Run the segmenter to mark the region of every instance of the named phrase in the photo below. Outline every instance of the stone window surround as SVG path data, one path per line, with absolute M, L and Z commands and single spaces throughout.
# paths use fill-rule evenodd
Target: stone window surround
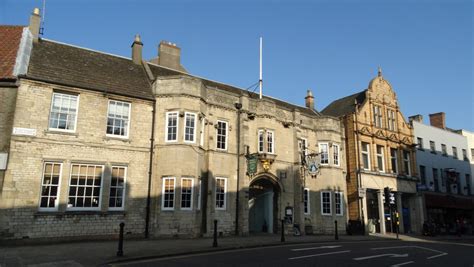
M 262 128 L 258 130 L 257 135 L 258 149 L 258 153 L 262 153 L 275 154 L 275 132 L 272 130 Z M 264 138 L 262 139 L 263 143 L 261 142 L 260 137 Z M 270 143 L 269 141 L 271 135 L 271 141 Z M 269 142 L 272 146 L 268 146 Z
M 108 197 L 108 194 L 103 194 L 103 192 L 110 192 L 110 187 L 111 173 L 107 173 L 103 172 L 102 176 L 100 200 L 101 202 L 98 209 L 75 209 L 67 208 L 67 204 L 69 197 L 69 191 L 70 173 L 72 170 L 72 165 L 76 164 L 91 165 L 100 165 L 108 168 L 117 167 L 127 167 L 128 171 L 128 163 L 124 163 L 114 162 L 113 164 L 102 161 L 92 162 L 93 161 L 67 160 L 56 158 L 44 158 L 43 164 L 47 162 L 58 163 L 62 163 L 59 190 L 58 194 L 59 204 L 57 209 L 43 209 L 38 208 L 38 215 L 58 215 L 65 214 L 63 215 L 74 214 L 108 214 L 125 213 L 125 209 L 110 210 L 108 205 L 101 204 L 104 203 L 108 203 L 109 199 L 104 199 L 104 197 Z M 67 184 L 67 188 L 62 188 L 64 184 Z M 41 197 L 41 191 L 37 194 Z M 123 202 L 125 208 L 125 196 Z M 68 171 L 69 173 L 66 178 L 65 176 Z M 44 176 L 42 172 L 40 176 Z M 126 193 L 124 189 L 124 197 Z M 38 207 L 41 203 L 37 203 Z
M 342 155 L 338 152 L 340 152 L 340 145 L 338 144 L 333 144 L 333 164 L 336 166 L 340 166 L 340 155 Z
M 186 143 L 195 143 L 196 141 L 196 130 L 197 114 L 195 113 L 189 112 L 185 112 L 184 116 L 183 131 L 183 141 Z M 192 140 L 186 140 L 186 136 L 187 132 L 186 130 L 188 127 L 191 128 L 187 124 L 188 120 L 186 119 L 189 117 L 194 119 L 194 124 L 192 128 L 192 136 Z
M 327 216 L 331 216 L 332 214 L 332 206 L 331 191 L 321 191 L 321 215 Z M 329 212 L 324 212 L 324 204 L 329 204 Z M 324 196 L 325 194 L 329 194 L 328 201 L 329 199 L 329 202 L 325 202 L 324 200 Z
M 311 214 L 310 207 L 310 189 L 308 188 L 304 188 L 303 192 L 304 204 L 304 213 L 305 215 L 309 215 Z
M 166 112 L 165 120 L 165 142 L 168 143 L 172 142 L 176 142 L 178 141 L 179 131 L 179 111 L 169 111 L 171 112 Z M 169 123 L 169 118 L 171 114 L 175 114 L 176 116 L 176 135 L 175 139 L 168 139 Z
M 163 177 L 162 180 L 162 189 L 161 206 L 161 210 L 164 211 L 173 211 L 175 206 L 176 185 L 176 177 Z M 173 184 L 172 193 L 167 193 L 165 194 L 165 187 L 166 181 L 173 181 Z M 165 206 L 165 196 L 167 194 L 172 194 L 172 206 L 166 207 Z
M 385 152 L 384 154 L 385 147 L 382 145 L 380 145 L 376 144 L 375 147 L 377 149 L 375 149 L 377 161 L 377 168 L 379 172 L 386 172 L 385 163 Z M 382 166 L 379 166 L 380 161 Z M 379 148 L 380 150 L 381 153 L 379 153 Z
M 129 109 L 127 122 L 126 133 L 125 135 L 121 135 L 105 133 L 107 137 L 111 137 L 127 139 L 129 138 L 130 129 L 131 119 L 131 114 L 132 106 L 130 102 L 123 101 L 119 100 L 109 99 L 108 101 L 107 120 L 106 124 L 108 128 L 108 118 L 109 120 L 111 102 L 120 102 L 124 104 L 128 104 Z
M 343 192 L 341 191 L 338 191 L 334 192 L 335 210 L 336 217 L 337 216 L 343 216 L 344 214 L 344 203 Z M 337 212 L 337 206 L 339 203 L 339 212 Z M 337 197 L 335 196 L 339 196 L 339 202 L 338 204 Z
M 80 94 L 78 93 L 61 91 L 57 90 L 55 90 L 52 92 L 50 109 L 48 123 L 48 131 L 56 132 L 75 133 L 76 133 L 77 127 L 77 123 L 79 110 Z M 62 95 L 75 96 L 77 97 L 76 104 L 76 110 L 74 122 L 74 129 L 72 130 L 63 129 L 55 128 L 51 128 L 51 119 L 54 103 L 54 99 L 56 95 Z
M 180 182 L 181 187 L 180 196 L 180 209 L 182 210 L 189 211 L 193 210 L 193 206 L 194 188 L 194 178 L 192 177 L 181 177 Z M 184 190 L 183 183 L 184 180 L 188 180 L 191 181 L 190 192 L 190 200 L 189 207 L 183 207 L 183 194 L 184 196 L 183 188 Z
M 227 178 L 221 177 L 216 177 L 215 180 L 215 191 L 214 189 L 215 197 L 215 201 L 214 205 L 216 210 L 226 210 L 227 200 Z M 223 180 L 224 181 L 223 188 L 223 193 L 217 192 L 217 181 L 219 180 Z M 218 194 L 223 194 L 223 200 L 222 207 L 219 207 L 217 201 L 218 203 Z
M 127 186 L 125 185 L 127 184 L 128 168 L 127 166 L 118 166 L 112 165 L 111 168 L 112 171 L 111 176 L 111 182 L 109 188 L 109 204 L 108 209 L 112 211 L 121 211 L 125 209 L 125 203 Z M 113 185 L 112 187 L 113 168 L 120 168 L 124 169 L 123 185 L 122 190 L 122 203 L 121 207 L 110 207 L 110 196 Z M 118 188 L 120 188 L 121 187 L 115 186 L 113 187 Z
M 104 173 L 105 167 L 103 164 L 83 163 L 78 163 L 72 162 L 70 165 L 70 173 L 69 178 L 68 191 L 70 191 L 72 178 L 73 176 L 73 167 L 78 165 L 80 169 L 81 166 L 86 166 L 88 167 L 93 166 L 94 168 L 101 167 L 100 184 L 99 194 L 98 196 L 99 200 L 97 204 L 97 207 L 69 207 L 68 203 L 67 206 L 66 210 L 75 211 L 100 211 L 101 209 L 103 195 L 104 179 Z M 68 195 L 67 201 L 69 204 L 69 198 L 70 200 L 71 196 L 69 193 Z M 77 191 L 79 191 L 80 185 L 81 184 L 77 184 Z M 92 196 L 94 196 L 94 190 L 92 190 Z M 83 190 L 86 191 L 86 185 Z M 77 199 L 77 192 L 75 196 Z
M 363 170 L 371 170 L 371 166 L 370 151 L 370 144 L 366 142 L 361 141 L 361 145 L 360 143 L 361 148 L 360 151 L 361 151 L 362 165 L 363 166 L 361 166 Z M 364 163 L 363 159 L 365 154 L 366 155 L 368 164 L 367 168 L 364 167 Z M 366 151 L 364 151 L 364 146 L 366 149 Z
M 42 212 L 43 211 L 47 212 L 52 211 L 54 211 L 52 212 L 58 211 L 59 205 L 60 196 L 61 188 L 61 180 L 63 168 L 63 164 L 62 162 L 54 161 L 44 161 L 43 164 L 40 193 L 39 194 L 38 211 Z M 43 186 L 45 186 L 44 181 L 45 172 L 47 163 L 48 164 L 53 164 L 53 169 L 55 164 L 60 165 L 59 178 L 57 186 L 57 190 L 55 203 L 55 207 L 51 208 L 45 207 L 41 207 L 41 202 Z
M 318 148 L 320 155 L 320 165 L 328 165 L 330 164 L 329 155 L 329 143 L 327 142 L 318 142 Z M 323 158 L 322 155 L 322 147 L 325 146 L 326 146 L 326 155 L 327 163 L 322 163 Z
M 228 147 L 228 138 L 229 124 L 227 121 L 223 120 L 217 120 L 216 125 L 215 123 L 216 131 L 216 150 L 221 151 L 227 151 Z M 225 148 L 219 148 L 219 122 L 220 123 L 225 125 L 225 135 L 220 135 L 221 136 L 224 138 L 224 143 L 223 141 L 224 147 Z

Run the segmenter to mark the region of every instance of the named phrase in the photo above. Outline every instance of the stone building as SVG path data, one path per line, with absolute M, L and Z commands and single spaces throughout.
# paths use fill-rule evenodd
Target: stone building
M 465 233 L 472 233 L 472 223 L 474 212 L 474 202 L 471 166 L 468 153 L 469 149 L 467 131 L 455 131 L 446 127 L 445 112 L 430 114 L 430 125 L 423 124 L 423 116 L 417 115 L 410 117 L 410 121 L 413 126 L 415 137 L 417 141 L 417 149 L 416 154 L 420 180 L 417 188 L 423 204 L 422 221 L 437 224 L 437 229 L 441 234 L 450 233 L 456 233 L 458 227 L 457 222 L 462 222 Z
M 334 220 L 339 222 L 339 231 L 344 231 L 347 219 L 344 128 L 339 119 L 317 113 L 312 94 L 309 90 L 305 107 L 297 106 L 267 96 L 261 97 L 242 89 L 190 75 L 180 63 L 180 50 L 174 43 L 162 42 L 159 46 L 159 57 L 151 62 L 142 60 L 143 44 L 138 35 L 132 44 L 132 58 L 126 58 L 39 38 L 39 10 L 34 10 L 28 27 L 22 28 L 26 45 L 17 46 L 25 51 L 22 62 L 23 71 L 14 76 L 4 105 L 0 106 L 2 130 L 2 155 L 7 154 L 8 160 L 1 174 L 0 209 L 0 239 L 34 238 L 78 238 L 116 235 L 120 221 L 125 223 L 128 235 L 165 236 L 206 236 L 211 234 L 213 221 L 218 220 L 218 229 L 223 235 L 234 234 L 245 235 L 256 232 L 276 233 L 282 230 L 280 221 L 284 219 L 286 232 L 319 233 L 334 233 Z M 1 87 L 0 93 L 5 94 L 7 89 Z
M 349 220 L 356 225 L 363 225 L 366 231 L 383 233 L 395 229 L 394 225 L 390 223 L 393 218 L 384 197 L 384 188 L 389 187 L 396 197 L 391 201 L 400 215 L 400 232 L 419 231 L 421 226 L 416 210 L 420 208 L 420 204 L 416 197 L 416 188 L 417 178 L 412 127 L 408 124 L 400 110 L 396 95 L 390 83 L 384 78 L 379 68 L 378 76 L 371 80 L 366 90 L 337 100 L 328 105 L 322 112 L 323 114 L 340 117 L 344 122 L 346 134 L 348 180 L 347 185 L 349 213 Z

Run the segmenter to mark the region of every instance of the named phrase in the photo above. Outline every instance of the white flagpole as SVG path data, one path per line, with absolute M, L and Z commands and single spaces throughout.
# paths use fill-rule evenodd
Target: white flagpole
M 263 84 L 262 75 L 262 48 L 263 40 L 261 36 L 260 38 L 260 67 L 259 84 L 259 95 L 261 100 L 262 98 L 262 88 Z

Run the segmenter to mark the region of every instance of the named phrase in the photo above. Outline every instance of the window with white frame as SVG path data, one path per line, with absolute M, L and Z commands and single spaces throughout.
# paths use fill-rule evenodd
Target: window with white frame
M 200 134 L 200 146 L 203 147 L 204 145 L 204 137 L 205 131 L 204 133 L 205 127 L 205 120 L 204 117 L 201 121 Z
M 218 150 L 227 150 L 227 137 L 228 127 L 228 123 L 224 121 L 217 121 L 217 133 L 216 131 L 217 138 L 217 142 L 216 146 Z
M 423 150 L 423 138 L 419 137 L 417 137 L 417 145 L 419 150 Z
M 392 131 L 396 131 L 396 112 L 392 110 L 387 110 L 387 111 L 388 129 Z
M 342 216 L 344 212 L 343 209 L 343 192 L 335 192 L 335 214 L 339 216 Z
M 215 183 L 215 208 L 218 210 L 225 210 L 226 208 L 226 189 L 227 179 L 225 178 L 216 178 Z
M 76 128 L 78 104 L 79 96 L 70 94 L 58 93 L 53 93 L 52 100 L 49 122 L 49 129 L 56 130 L 60 130 L 65 131 L 74 132 Z
M 164 177 L 162 183 L 162 210 L 173 210 L 174 208 L 175 188 L 175 178 L 173 177 Z
M 391 164 L 392 172 L 394 173 L 398 173 L 398 150 L 394 148 L 390 148 Z
M 182 178 L 181 181 L 181 209 L 184 210 L 192 210 L 193 198 L 193 192 L 194 180 L 191 178 Z
M 186 112 L 185 115 L 184 135 L 184 141 L 186 142 L 193 143 L 195 142 L 196 128 L 196 114 Z
M 411 175 L 410 158 L 410 152 L 405 150 L 403 152 L 403 160 L 405 173 L 408 175 Z
M 100 165 L 72 164 L 69 188 L 68 209 L 75 210 L 99 210 L 100 208 L 102 180 L 104 166 Z
M 274 152 L 274 132 L 269 130 L 263 130 L 263 129 L 258 131 L 258 152 L 261 153 L 268 153 L 273 154 Z
M 59 195 L 60 181 L 62 165 L 61 163 L 49 162 L 44 162 L 43 173 L 41 185 L 41 193 L 39 207 L 40 210 L 57 210 L 59 202 Z
M 274 152 L 274 132 L 272 131 L 268 131 L 266 132 L 267 136 L 267 152 L 271 154 L 275 153 Z
M 369 143 L 362 142 L 361 145 L 361 149 L 363 168 L 365 170 L 370 170 L 370 147 Z
M 197 197 L 197 210 L 200 210 L 201 208 L 201 197 L 202 187 L 202 183 L 201 179 L 198 180 Z
M 113 210 L 114 209 L 124 209 L 124 204 L 126 185 L 126 179 L 127 167 L 117 166 L 112 166 L 112 172 L 110 188 L 109 201 L 109 209 Z
M 384 147 L 379 145 L 376 146 L 377 165 L 379 172 L 383 172 L 385 171 L 384 160 Z
M 320 164 L 323 165 L 328 165 L 329 163 L 329 155 L 328 143 L 320 143 L 318 144 L 320 156 Z
M 177 141 L 178 131 L 178 112 L 167 112 L 166 115 L 166 142 L 175 142 Z
M 304 188 L 303 194 L 304 200 L 304 214 L 309 215 L 310 213 L 310 190 L 308 188 Z
M 429 141 L 430 143 L 430 147 L 431 153 L 436 153 L 436 151 L 435 142 L 433 141 Z
M 339 157 L 340 146 L 337 144 L 333 144 L 333 164 L 337 166 L 340 166 Z
M 107 135 L 123 137 L 128 137 L 129 133 L 130 113 L 131 109 L 130 107 L 130 103 L 120 101 L 110 100 L 109 101 L 107 120 L 107 126 L 106 133 Z
M 376 105 L 374 105 L 373 108 L 374 123 L 375 127 L 377 127 L 381 128 L 383 124 L 382 119 L 382 108 L 380 106 Z
M 321 194 L 321 214 L 324 215 L 331 215 L 331 192 L 329 191 L 322 191 Z

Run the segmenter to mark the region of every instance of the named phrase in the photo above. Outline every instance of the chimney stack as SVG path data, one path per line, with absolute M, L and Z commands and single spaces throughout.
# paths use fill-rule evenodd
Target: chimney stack
M 445 129 L 446 129 L 445 114 L 444 112 L 438 112 L 440 113 L 429 114 L 430 120 L 430 125 L 438 128 Z
M 305 98 L 305 103 L 306 107 L 312 110 L 315 110 L 314 103 L 314 98 L 311 90 L 309 90 L 311 89 L 307 90 L 307 96 Z
M 158 48 L 158 64 L 162 66 L 177 70 L 182 70 L 182 68 L 180 62 L 180 53 L 181 49 L 174 43 L 163 41 L 161 41 Z
M 40 30 L 40 26 L 41 20 L 40 12 L 39 8 L 34 8 L 33 12 L 30 17 L 29 30 L 32 34 L 33 36 L 33 40 L 35 43 L 38 42 Z
M 409 120 L 410 124 L 412 121 L 416 121 L 420 123 L 423 123 L 423 116 L 419 114 L 411 116 L 410 115 Z
M 135 37 L 134 41 L 131 46 L 132 48 L 132 60 L 135 64 L 140 65 L 142 64 L 142 52 L 143 44 L 141 41 L 140 35 L 136 34 Z

